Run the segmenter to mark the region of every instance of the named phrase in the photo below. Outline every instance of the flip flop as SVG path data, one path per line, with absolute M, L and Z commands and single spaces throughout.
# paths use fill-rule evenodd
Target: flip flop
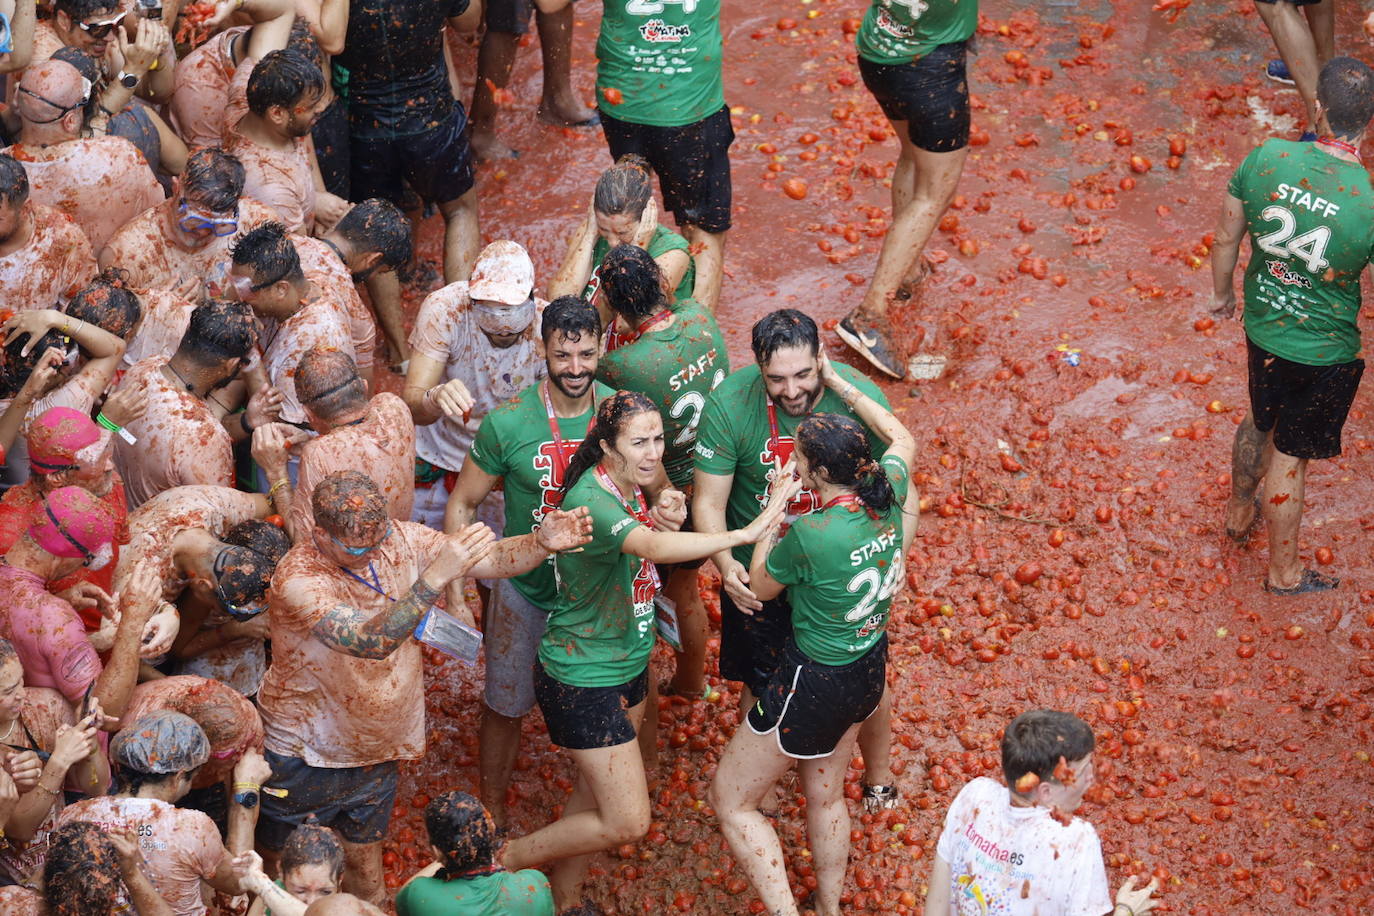
M 1227 526 L 1226 531 L 1227 536 L 1237 543 L 1243 545 L 1247 543 L 1262 517 L 1261 505 L 1258 496 L 1253 499 L 1254 513 L 1250 522 L 1241 532 Z
M 1339 578 L 1326 575 L 1306 567 L 1298 584 L 1290 588 L 1282 588 L 1274 586 L 1266 580 L 1264 584 L 1265 591 L 1271 594 L 1282 596 L 1290 596 L 1336 589 L 1339 584 Z

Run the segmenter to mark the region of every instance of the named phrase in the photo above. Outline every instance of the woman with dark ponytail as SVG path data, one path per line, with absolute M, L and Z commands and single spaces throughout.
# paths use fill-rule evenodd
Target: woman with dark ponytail
M 797 426 L 793 459 L 774 480 L 784 484 L 794 476 L 817 493 L 822 508 L 795 520 L 782 538 L 767 536 L 755 544 L 750 570 L 750 587 L 761 600 L 769 600 L 786 588 L 792 608 L 793 633 L 783 660 L 723 753 L 711 790 L 711 800 L 733 854 L 771 914 L 797 914 L 776 832 L 757 807 L 778 778 L 798 760 L 806 804 L 809 844 L 818 885 L 812 905 L 820 916 L 838 915 L 849 850 L 850 823 L 843 791 L 845 774 L 861 724 L 880 707 L 886 687 L 887 619 L 892 597 L 904 583 L 904 559 L 915 533 L 919 499 L 908 478 L 916 443 L 901 423 L 886 409 L 834 372 L 823 352 L 818 364 L 822 379 L 888 447 L 878 462 L 862 425 L 848 416 L 814 413 Z
M 778 494 L 749 527 L 715 534 L 655 530 L 643 490 L 663 483 L 664 424 L 654 403 L 641 393 L 621 391 L 601 402 L 594 425 L 572 457 L 564 479 L 562 508 L 588 507 L 594 538 L 579 551 L 554 558 L 558 593 L 539 648 L 535 672 L 535 692 L 553 742 L 567 750 L 579 769 L 576 784 L 559 820 L 508 845 L 503 865 L 513 871 L 555 861 L 549 876 L 559 910 L 578 904 L 591 853 L 641 838 L 650 824 L 650 802 L 637 737 L 648 692 L 648 663 L 655 636 L 655 595 L 659 586 L 655 564 L 688 562 L 759 539 L 779 521 L 796 484 Z
M 611 313 L 598 295 L 601 265 L 610 248 L 620 244 L 630 244 L 645 249 L 660 267 L 665 291 L 671 291 L 673 300 L 681 301 L 691 297 L 695 282 L 695 266 L 687 240 L 658 222 L 658 209 L 654 199 L 650 168 L 646 160 L 636 154 L 626 154 L 602 174 L 596 186 L 587 215 L 571 241 L 562 266 L 548 286 L 549 299 L 562 295 L 579 295 L 597 305 L 604 325 L 608 325 Z

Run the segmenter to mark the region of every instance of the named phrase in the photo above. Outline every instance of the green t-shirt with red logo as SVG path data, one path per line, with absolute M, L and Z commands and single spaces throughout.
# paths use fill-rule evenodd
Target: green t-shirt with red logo
M 555 555 L 557 594 L 537 655 L 548 675 L 563 683 L 581 687 L 615 687 L 633 680 L 645 669 L 655 640 L 654 567 L 649 561 L 620 551 L 626 537 L 643 523 L 599 482 L 594 468 L 585 472 L 569 490 L 563 502 L 564 508 L 587 507 L 593 524 L 592 540 L 579 550 Z
M 695 262 L 690 252 L 690 245 L 683 236 L 659 224 L 651 237 L 645 249 L 650 256 L 655 259 L 668 252 L 676 250 L 684 251 L 688 255 L 689 261 L 688 267 L 674 292 L 674 298 L 680 302 L 692 296 L 695 282 Z M 604 238 L 598 237 L 593 249 L 592 260 L 593 270 L 581 297 L 588 301 L 592 301 L 600 286 L 600 267 L 611 247 Z
M 792 625 L 797 646 L 811 659 L 827 666 L 847 665 L 867 653 L 885 632 L 892 598 L 904 583 L 903 519 L 901 507 L 909 488 L 909 472 L 902 459 L 890 455 L 881 460 L 895 495 L 893 505 L 875 519 L 862 506 L 830 505 L 797 519 L 767 557 L 767 572 L 787 588 L 787 598 L 792 610 Z
M 468 455 L 486 474 L 502 477 L 505 502 L 505 536 L 510 537 L 529 533 L 556 504 L 557 491 L 561 488 L 564 470 L 595 417 L 595 405 L 613 393 L 603 385 L 593 382 L 593 403 L 583 415 L 570 418 L 557 418 L 559 433 L 563 440 L 563 459 L 558 461 L 558 447 L 552 434 L 542 393 L 542 383 L 536 383 L 483 417 Z M 512 585 L 534 606 L 543 609 L 551 608 L 556 595 L 552 559 L 511 580 Z
M 927 54 L 939 45 L 965 41 L 973 35 L 978 23 L 978 0 L 872 0 L 855 40 L 859 56 L 874 63 L 889 65 L 906 65 Z
M 695 456 L 695 469 L 720 476 L 734 475 L 726 510 L 726 520 L 729 530 L 745 527 L 759 514 L 774 468 L 774 452 L 765 385 L 757 363 L 737 369 L 709 395 L 698 429 Z M 804 417 L 792 417 L 778 405 L 774 412 L 778 429 L 776 453 L 783 465 L 791 456 L 794 444 L 793 433 Z M 831 360 L 835 372 L 887 408 L 887 398 L 869 378 L 848 365 Z M 836 393 L 825 387 L 813 412 L 838 414 L 858 419 Z M 812 490 L 803 490 L 788 507 L 788 517 L 804 515 L 820 506 Z M 735 558 L 748 567 L 754 545 L 744 545 L 733 549 Z M 875 459 L 881 457 L 886 449 L 881 440 L 868 429 Z
M 665 436 L 664 467 L 674 487 L 683 488 L 691 483 L 693 472 L 693 455 L 698 424 L 709 393 L 726 378 L 730 368 L 724 340 L 712 313 L 688 298 L 673 308 L 674 323 L 666 329 L 647 332 L 634 341 L 620 346 L 601 357 L 597 371 L 598 378 L 613 389 L 637 391 L 645 394 L 658 405 L 663 420 Z
M 684 126 L 704 120 L 724 107 L 720 0 L 605 0 L 598 42 L 597 99 L 602 112 L 615 119 L 638 124 L 667 127 Z
M 1374 189 L 1363 166 L 1337 158 L 1315 143 L 1270 139 L 1250 153 L 1232 176 L 1227 190 L 1243 204 L 1252 249 L 1244 284 L 1244 323 L 1247 336 L 1259 347 L 1285 359 L 1308 365 L 1332 365 L 1357 359 L 1361 344 L 1358 323 L 1361 272 L 1374 256 Z

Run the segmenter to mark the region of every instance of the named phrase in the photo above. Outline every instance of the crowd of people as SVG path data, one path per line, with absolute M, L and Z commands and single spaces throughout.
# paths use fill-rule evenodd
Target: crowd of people
M 596 914 L 588 873 L 597 852 L 640 839 L 649 829 L 660 695 L 705 696 L 709 621 L 699 588 L 708 561 L 721 579 L 720 677 L 741 684 L 740 723 L 721 755 L 708 800 L 735 861 L 769 914 L 799 913 L 767 802 L 796 762 L 820 916 L 839 914 L 851 846 L 846 767 L 861 752 L 865 809 L 894 807 L 886 621 L 917 531 L 916 440 L 864 372 L 829 357 L 816 321 L 793 308 L 767 313 L 750 329 L 751 359 L 734 371 L 717 320 L 732 207 L 719 0 L 606 4 L 598 27 L 595 112 L 573 92 L 569 0 L 201 0 L 0 0 L 0 70 L 7 74 L 0 173 L 0 448 L 0 908 L 7 914 L 375 914 Z M 1236 312 L 1233 278 L 1243 237 L 1253 240 L 1244 296 L 1252 410 L 1237 430 L 1227 531 L 1241 542 L 1264 520 L 1271 540 L 1267 589 L 1282 596 L 1337 587 L 1336 578 L 1303 567 L 1296 553 L 1307 461 L 1340 454 L 1341 428 L 1359 382 L 1359 276 L 1374 251 L 1374 191 L 1357 152 L 1374 109 L 1374 71 L 1331 50 L 1330 1 L 1260 3 L 1305 102 L 1313 137 L 1265 142 L 1232 176 L 1213 255 L 1216 314 Z M 925 913 L 1148 913 L 1156 886 L 1126 881 L 1113 898 L 1094 827 L 1074 814 L 1093 781 L 1093 730 L 1066 712 L 1031 709 L 1007 724 L 1001 743 L 1004 783 L 980 777 L 958 793 L 938 842 Z M 976 2 L 873 0 L 857 33 L 858 70 L 901 142 L 892 183 L 892 221 L 866 294 L 836 331 L 872 370 L 901 379 L 908 355 L 888 309 L 921 294 L 929 267 L 921 252 L 956 191 L 970 139 L 967 57 L 977 22 Z M 481 241 L 474 159 L 514 155 L 498 135 L 499 101 L 532 18 L 541 39 L 545 122 L 604 132 L 610 158 L 557 271 L 543 283 L 517 240 Z M 382 860 L 403 762 L 426 760 L 425 645 L 482 666 L 478 794 L 447 791 L 424 809 L 433 860 L 390 898 Z M 525 719 L 535 708 L 577 775 L 558 816 L 533 833 L 513 835 L 508 802 Z M 483 32 L 469 123 L 446 31 Z M 432 207 L 445 225 L 439 269 L 414 258 L 414 225 Z M 649 658 L 660 638 L 675 651 L 672 678 L 652 679 Z M 402 313 L 402 283 L 427 292 L 413 322 Z M 400 396 L 381 390 L 385 372 L 404 377 Z

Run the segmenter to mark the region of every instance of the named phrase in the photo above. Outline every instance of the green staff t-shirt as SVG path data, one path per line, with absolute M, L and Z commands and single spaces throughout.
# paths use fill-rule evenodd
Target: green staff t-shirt
M 720 0 L 604 0 L 602 21 L 596 51 L 599 63 L 596 82 L 598 105 L 603 113 L 617 120 L 653 126 L 676 127 L 699 122 L 724 108 Z
M 775 467 L 764 381 L 757 363 L 737 369 L 709 395 L 696 436 L 695 469 L 720 476 L 734 475 L 726 510 L 726 524 L 731 530 L 747 526 L 759 514 Z M 777 457 L 783 465 L 792 455 L 795 429 L 805 417 L 791 417 L 778 405 L 775 412 L 778 426 Z M 831 360 L 834 371 L 885 407 L 889 406 L 886 397 L 869 378 L 848 365 Z M 825 386 L 813 412 L 843 415 L 859 420 L 840 397 Z M 802 490 L 787 508 L 789 517 L 801 516 L 819 507 L 814 491 Z M 748 568 L 754 545 L 743 545 L 732 550 L 736 559 Z M 886 450 L 881 440 L 868 429 L 874 450 L 873 458 L 880 458 Z
M 1240 165 L 1227 188 L 1243 205 L 1252 248 L 1244 283 L 1244 321 L 1247 337 L 1262 349 L 1291 361 L 1308 365 L 1332 365 L 1357 359 L 1361 344 L 1357 322 L 1360 305 L 1360 274 L 1374 255 L 1374 189 L 1363 166 L 1334 157 L 1315 143 L 1270 139 L 1250 153 Z
M 589 469 L 577 481 L 564 498 L 564 508 L 588 507 L 593 526 L 592 540 L 579 551 L 555 554 L 557 596 L 537 655 L 548 675 L 565 684 L 582 687 L 615 687 L 635 679 L 646 668 L 655 638 L 654 566 L 646 560 L 620 551 L 627 535 L 642 524 L 598 480 L 594 469 Z
M 645 249 L 652 258 L 657 259 L 665 253 L 676 250 L 684 251 L 688 255 L 689 264 L 674 292 L 674 297 L 679 303 L 693 295 L 695 280 L 695 263 L 690 251 L 689 243 L 683 236 L 659 224 Z M 585 300 L 592 301 L 600 286 L 600 268 L 610 248 L 605 239 L 598 236 L 592 255 L 592 273 L 582 295 Z
M 978 19 L 978 0 L 872 0 L 855 40 L 859 56 L 873 63 L 889 65 L 904 65 L 924 56 L 939 45 L 965 41 L 974 34 Z
M 642 392 L 657 404 L 662 416 L 665 435 L 664 467 L 673 485 L 681 489 L 691 483 L 693 472 L 693 455 L 698 424 L 708 396 L 727 376 L 729 363 L 723 338 L 713 315 L 693 300 L 686 299 L 673 308 L 674 323 L 666 329 L 647 332 L 633 342 L 622 345 L 602 356 L 597 369 L 598 378 L 614 389 Z
M 851 663 L 869 651 L 885 631 L 892 597 L 903 585 L 904 564 L 902 504 L 908 493 L 909 477 L 905 462 L 893 455 L 881 459 L 895 495 L 893 505 L 875 519 L 861 506 L 831 505 L 797 519 L 767 557 L 767 572 L 787 588 L 787 598 L 792 608 L 792 625 L 797 646 L 810 658 L 824 665 L 839 666 Z
M 558 460 L 558 447 L 552 435 L 540 383 L 529 386 L 517 396 L 489 413 L 483 418 L 468 455 L 486 474 L 502 477 L 505 499 L 505 537 L 528 534 L 557 503 L 557 492 L 562 486 L 563 472 L 594 418 L 596 405 L 615 392 L 594 381 L 593 403 L 583 415 L 571 418 L 556 418 L 563 441 L 563 460 Z M 512 585 L 534 606 L 543 609 L 551 608 L 556 595 L 552 558 L 524 574 L 511 578 Z
M 504 916 L 554 916 L 555 904 L 547 877 L 537 870 L 528 869 L 515 872 L 500 871 L 489 875 L 445 881 L 435 877 L 416 877 L 397 892 L 395 903 L 398 916 L 488 916 L 495 913 Z

